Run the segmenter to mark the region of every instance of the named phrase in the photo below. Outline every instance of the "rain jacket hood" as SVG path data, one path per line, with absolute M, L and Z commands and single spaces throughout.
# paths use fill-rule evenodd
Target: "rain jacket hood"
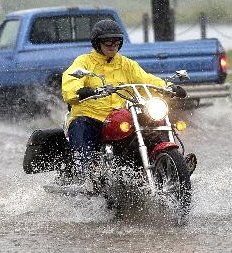
M 71 66 L 63 73 L 62 82 L 62 93 L 64 101 L 70 105 L 71 105 L 71 111 L 69 121 L 68 119 L 68 124 L 74 119 L 79 116 L 87 116 L 99 120 L 103 122 L 111 111 L 116 108 L 125 107 L 125 100 L 114 94 L 110 96 L 94 100 L 92 99 L 79 104 L 76 94 L 78 90 L 83 87 L 97 88 L 102 86 L 100 79 L 96 77 L 88 77 L 88 76 L 78 79 L 69 75 L 74 72 L 77 68 L 83 68 L 98 74 L 104 75 L 106 82 L 118 87 L 119 83 L 147 83 L 162 87 L 165 87 L 165 82 L 161 79 L 151 74 L 146 73 L 139 65 L 138 63 L 118 53 L 109 62 L 106 56 L 102 55 L 93 49 L 89 54 L 85 54 L 77 57 Z

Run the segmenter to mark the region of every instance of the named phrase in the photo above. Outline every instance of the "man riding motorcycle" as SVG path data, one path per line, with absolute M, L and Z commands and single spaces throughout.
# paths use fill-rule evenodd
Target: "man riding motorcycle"
M 113 109 L 125 106 L 125 100 L 115 94 L 102 98 L 96 100 L 92 99 L 79 104 L 79 101 L 95 94 L 95 89 L 102 86 L 101 80 L 95 78 L 86 76 L 80 79 L 78 79 L 71 75 L 77 68 L 86 69 L 100 75 L 104 75 L 106 82 L 118 87 L 119 83 L 126 83 L 130 84 L 137 83 L 147 83 L 162 87 L 166 86 L 165 81 L 151 74 L 147 73 L 140 67 L 138 63 L 118 53 L 123 44 L 123 34 L 118 24 L 112 20 L 107 19 L 99 21 L 95 24 L 91 32 L 91 41 L 93 49 L 90 53 L 78 56 L 70 67 L 63 73 L 62 82 L 62 93 L 64 101 L 71 107 L 70 115 L 68 121 L 68 136 L 70 145 L 72 150 L 77 153 L 80 161 L 80 170 L 84 169 L 81 165 L 92 158 L 93 151 L 97 150 L 101 143 L 101 131 L 103 123 L 107 116 Z M 186 97 L 186 92 L 182 87 L 173 85 L 172 89 L 181 97 Z

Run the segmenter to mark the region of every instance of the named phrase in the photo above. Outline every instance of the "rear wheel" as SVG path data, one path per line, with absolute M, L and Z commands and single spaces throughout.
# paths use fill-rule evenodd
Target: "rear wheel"
M 188 171 L 187 165 L 183 156 L 177 149 L 163 151 L 156 155 L 151 158 L 151 165 L 152 163 L 151 173 L 155 188 L 155 191 L 166 206 L 170 207 L 172 211 L 174 211 L 178 218 L 178 221 L 184 220 L 189 211 L 191 200 L 191 188 L 190 175 Z

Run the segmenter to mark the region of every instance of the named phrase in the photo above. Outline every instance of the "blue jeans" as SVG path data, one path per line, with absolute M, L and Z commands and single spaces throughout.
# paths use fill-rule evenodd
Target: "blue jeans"
M 79 116 L 72 122 L 71 123 L 68 130 L 69 141 L 71 149 L 75 152 L 76 150 L 78 154 L 79 154 L 81 162 L 81 164 L 83 164 L 92 159 L 93 159 L 95 151 L 99 150 L 101 143 L 101 131 L 103 123 L 102 122 L 92 118 L 83 116 Z

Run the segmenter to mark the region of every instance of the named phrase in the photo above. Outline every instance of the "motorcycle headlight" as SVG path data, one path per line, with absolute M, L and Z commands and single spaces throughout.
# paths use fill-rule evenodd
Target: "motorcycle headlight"
M 154 97 L 148 101 L 147 102 L 145 106 L 147 114 L 154 120 L 157 121 L 159 121 L 165 118 L 165 117 L 168 113 L 168 106 L 166 102 L 162 99 L 158 97 Z

